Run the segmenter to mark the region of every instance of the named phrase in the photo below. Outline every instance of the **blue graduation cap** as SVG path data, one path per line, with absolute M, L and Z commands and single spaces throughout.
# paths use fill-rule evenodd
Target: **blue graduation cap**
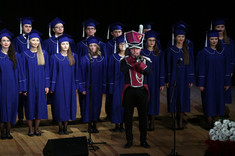
M 100 38 L 93 36 L 88 36 L 90 37 L 86 39 L 88 40 L 86 40 L 88 45 L 94 43 L 98 44 L 100 40 Z
M 49 25 L 49 37 L 51 37 L 51 28 L 54 28 L 56 24 L 61 23 L 61 24 L 65 24 L 66 23 L 57 17 L 56 17 L 49 23 L 48 27 Z
M 6 29 L 2 29 L 0 32 L 0 39 L 3 37 L 9 37 L 11 39 L 13 37 L 13 33 Z
M 205 45 L 206 48 L 208 45 L 208 38 L 213 37 L 219 37 L 219 32 L 221 31 L 217 30 L 210 30 L 206 32 L 206 36 Z
M 83 33 L 82 37 L 85 37 L 85 28 L 87 28 L 89 26 L 93 26 L 96 30 L 96 26 L 99 25 L 99 24 L 100 23 L 95 20 L 91 18 L 88 19 L 82 23 L 83 27 Z
M 213 37 L 219 37 L 219 32 L 221 31 L 217 30 L 210 30 L 206 33 L 208 34 L 208 38 Z
M 225 25 L 225 19 L 223 18 L 217 18 L 213 20 L 213 27 L 217 26 L 218 25 Z
M 33 30 L 28 34 L 26 35 L 27 39 L 27 49 L 29 49 L 29 40 L 33 38 L 38 38 L 40 41 L 41 39 L 40 35 L 41 37 L 43 34 L 35 29 Z
M 20 22 L 20 34 L 22 34 L 22 26 L 26 24 L 31 25 L 32 25 L 32 24 L 34 21 L 32 17 L 23 17 L 18 19 Z
M 28 34 L 29 38 L 28 36 L 29 40 L 33 38 L 37 38 L 41 39 L 41 37 L 43 34 L 35 29 L 34 29 Z
M 153 38 L 157 39 L 157 36 L 160 35 L 159 33 L 153 30 L 149 30 L 151 31 L 147 31 L 145 34 L 145 39 L 147 39 L 151 37 L 155 37 Z
M 70 37 L 71 39 L 71 36 L 67 34 L 64 34 L 58 37 L 59 44 L 63 42 L 70 42 L 71 41 Z
M 126 41 L 124 37 L 124 35 L 122 35 L 116 38 L 116 44 L 119 45 L 121 43 L 125 42 L 126 44 Z
M 152 25 L 154 25 L 154 23 L 152 22 L 144 22 L 143 25 L 143 29 L 152 29 Z
M 107 39 L 109 39 L 109 34 L 110 30 L 111 32 L 115 30 L 122 30 L 124 26 L 125 27 L 125 25 L 123 25 L 123 24 L 119 22 L 114 22 L 116 23 L 113 23 L 109 25 L 108 26 Z

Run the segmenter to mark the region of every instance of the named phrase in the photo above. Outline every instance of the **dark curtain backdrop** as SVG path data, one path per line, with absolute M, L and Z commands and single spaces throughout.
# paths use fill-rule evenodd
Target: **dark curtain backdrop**
M 110 0 L 109 1 L 103 0 L 76 0 L 72 1 L 68 0 L 48 1 L 42 0 L 35 1 L 19 0 L 15 1 L 11 0 L 7 0 L 0 3 L 1 9 L 0 19 L 4 22 L 0 26 L 1 29 L 6 28 L 13 32 L 15 36 L 19 35 L 19 23 L 17 18 L 21 17 L 30 16 L 34 18 L 33 28 L 38 30 L 44 34 L 43 39 L 48 38 L 48 24 L 54 17 L 58 17 L 66 22 L 65 29 L 65 33 L 72 35 L 76 42 L 81 41 L 82 31 L 82 27 L 81 23 L 88 18 L 93 18 L 101 23 L 97 28 L 97 33 L 96 35 L 102 38 L 106 41 L 107 29 L 108 24 L 118 21 L 126 25 L 124 31 L 134 30 L 138 31 L 138 24 L 148 21 L 154 22 L 153 29 L 160 33 L 159 38 L 162 44 L 163 49 L 165 48 L 167 43 L 171 38 L 171 27 L 176 21 L 181 20 L 185 21 L 189 26 L 189 30 L 187 34 L 187 38 L 194 42 L 195 48 L 195 53 L 203 47 L 205 38 L 205 31 L 209 29 L 211 20 L 216 17 L 222 17 L 226 18 L 227 26 L 227 32 L 231 38 L 235 39 L 235 21 L 234 19 L 235 13 L 232 2 L 230 3 L 223 1 L 219 4 L 215 2 L 205 1 L 206 4 L 192 1 L 185 3 L 178 1 L 162 1 L 154 0 L 156 1 L 141 0 L 143 1 L 123 0 L 116 1 Z

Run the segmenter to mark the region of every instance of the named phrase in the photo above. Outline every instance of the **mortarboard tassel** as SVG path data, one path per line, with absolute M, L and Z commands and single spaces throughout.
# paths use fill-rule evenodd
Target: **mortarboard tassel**
M 49 27 L 49 37 L 53 37 L 51 35 L 51 24 Z
M 109 25 L 107 35 L 107 39 L 109 39 L 110 27 Z
M 172 47 L 174 44 L 174 32 L 172 32 Z
M 20 34 L 22 34 L 22 19 L 20 19 Z
M 57 40 L 57 55 L 59 52 L 59 48 L 58 37 Z
M 114 39 L 114 52 L 116 55 L 116 45 L 117 47 L 116 43 L 116 39 Z
M 206 38 L 205 43 L 205 47 L 207 47 L 208 41 L 207 32 L 206 34 Z
M 27 49 L 29 49 L 29 34 L 27 37 Z
M 85 37 L 85 26 L 83 24 L 83 28 L 82 37 Z

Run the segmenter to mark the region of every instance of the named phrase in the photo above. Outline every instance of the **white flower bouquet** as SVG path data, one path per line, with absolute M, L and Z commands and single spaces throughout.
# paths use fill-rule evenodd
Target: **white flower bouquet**
M 208 148 L 205 154 L 205 156 L 234 156 L 235 154 L 235 121 L 228 120 L 224 120 L 220 119 L 214 123 L 214 127 L 213 128 L 209 130 L 209 133 L 210 139 L 206 140 L 206 142 L 205 142 L 208 146 Z

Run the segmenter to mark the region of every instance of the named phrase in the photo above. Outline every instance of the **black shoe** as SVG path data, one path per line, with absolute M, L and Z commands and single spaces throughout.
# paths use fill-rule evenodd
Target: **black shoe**
M 67 128 L 64 128 L 63 131 L 64 134 L 67 135 L 69 134 L 69 131 L 68 133 Z
M 59 129 L 58 133 L 59 135 L 63 135 L 64 133 L 63 129 Z
M 9 133 L 11 132 L 7 132 L 6 137 L 8 139 L 13 139 L 13 136 Z
M 41 132 L 40 131 L 36 131 L 33 133 L 37 136 L 41 136 Z
M 96 127 L 92 129 L 93 133 L 99 133 L 99 131 Z
M 22 126 L 23 124 L 23 120 L 21 119 L 19 119 L 16 124 L 16 126 Z
M 130 148 L 133 144 L 133 142 L 134 141 L 131 140 L 127 141 L 127 142 L 124 147 L 126 148 Z
M 145 148 L 150 148 L 150 145 L 145 141 L 143 141 L 143 143 L 142 141 L 140 145 Z
M 33 137 L 34 135 L 34 133 L 28 133 L 28 136 Z
M 1 135 L 1 139 L 4 140 L 7 138 L 6 134 L 2 133 Z

